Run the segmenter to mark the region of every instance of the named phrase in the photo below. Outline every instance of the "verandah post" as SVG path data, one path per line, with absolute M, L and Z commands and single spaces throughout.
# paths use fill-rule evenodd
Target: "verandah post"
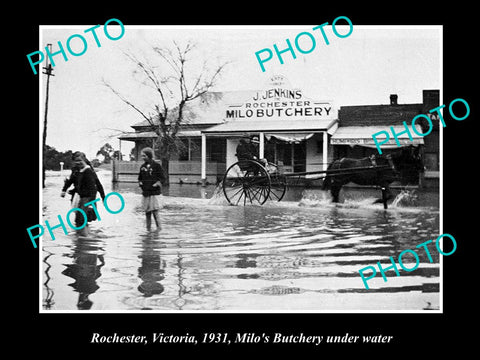
M 264 134 L 265 133 L 261 132 L 259 134 L 259 159 L 263 159 L 264 157 Z
M 202 133 L 201 138 L 201 178 L 202 186 L 206 186 L 206 139 L 206 135 Z

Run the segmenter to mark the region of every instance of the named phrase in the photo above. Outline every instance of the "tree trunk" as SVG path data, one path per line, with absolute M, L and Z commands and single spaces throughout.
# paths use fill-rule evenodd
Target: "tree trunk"
M 165 177 L 165 180 L 163 184 L 161 185 L 168 186 L 169 186 L 169 159 L 165 158 L 162 158 L 161 161 L 161 166 L 162 166 Z

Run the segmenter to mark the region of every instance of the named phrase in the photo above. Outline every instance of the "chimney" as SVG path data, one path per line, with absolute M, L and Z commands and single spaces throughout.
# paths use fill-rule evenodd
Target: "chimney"
M 422 108 L 423 113 L 428 113 L 430 109 L 432 109 L 439 106 L 439 90 L 423 90 L 423 110 Z
M 390 97 L 390 105 L 398 105 L 398 95 L 396 94 L 391 94 Z

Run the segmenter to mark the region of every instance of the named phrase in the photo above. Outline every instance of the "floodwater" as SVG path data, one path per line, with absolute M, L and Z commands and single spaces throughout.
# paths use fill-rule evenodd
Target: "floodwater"
M 365 289 L 358 270 L 379 261 L 386 267 L 390 265 L 389 256 L 396 258 L 402 252 L 439 235 L 438 193 L 401 193 L 387 211 L 381 204 L 371 204 L 380 191 L 343 190 L 343 204 L 331 204 L 328 195 L 319 190 L 289 189 L 285 200 L 278 203 L 268 202 L 262 206 L 230 206 L 214 187 L 204 188 L 194 185 L 171 186 L 162 198 L 161 231 L 147 231 L 141 204 L 141 196 L 136 184 L 123 184 L 113 190 L 110 172 L 102 170 L 98 173 L 107 193 L 115 190 L 123 196 L 126 206 L 119 214 L 110 214 L 99 204 L 101 220 L 89 224 L 89 238 L 81 237 L 68 227 L 69 235 L 64 235 L 61 228 L 54 230 L 54 242 L 48 235 L 43 237 L 41 257 L 42 309 L 65 311 L 219 311 L 330 312 L 439 310 L 441 301 L 439 255 L 434 246 L 430 248 L 434 263 L 429 262 L 425 252 L 417 250 L 421 262 L 416 270 L 407 272 L 399 268 L 401 276 L 397 277 L 393 270 L 386 271 L 387 283 L 383 280 L 378 270 L 377 276 L 368 282 L 370 290 Z M 70 208 L 69 199 L 59 197 L 64 178 L 57 173 L 48 173 L 43 193 L 43 221 L 48 220 L 54 226 L 58 214 L 64 217 Z M 118 198 L 111 196 L 108 204 L 111 209 L 119 209 Z M 405 266 L 413 268 L 413 258 L 407 255 L 403 259 Z

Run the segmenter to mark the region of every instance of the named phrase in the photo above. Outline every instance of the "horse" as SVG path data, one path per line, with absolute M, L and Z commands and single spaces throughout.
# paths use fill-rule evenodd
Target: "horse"
M 382 198 L 375 201 L 374 203 L 383 202 L 385 210 L 387 207 L 387 202 L 392 196 L 389 185 L 394 181 L 399 180 L 402 185 L 418 182 L 419 173 L 424 170 L 423 162 L 419 149 L 412 146 L 409 146 L 387 155 L 374 155 L 360 159 L 350 158 L 343 158 L 334 161 L 328 166 L 322 189 L 326 190 L 330 189 L 332 197 L 332 201 L 336 204 L 339 200 L 339 194 L 342 186 L 350 182 L 360 185 L 376 185 L 382 189 Z

